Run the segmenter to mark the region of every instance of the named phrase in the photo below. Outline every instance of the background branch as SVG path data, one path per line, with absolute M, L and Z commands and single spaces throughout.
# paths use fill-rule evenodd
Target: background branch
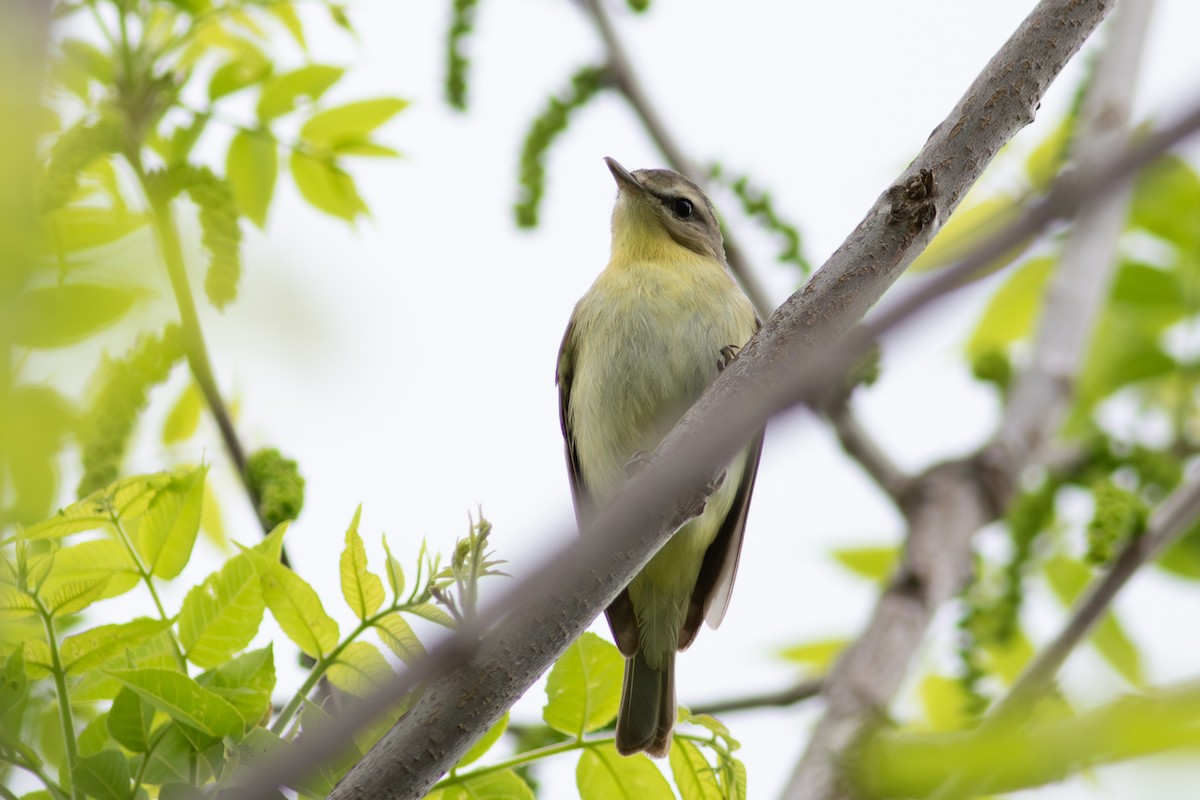
M 842 773 L 846 753 L 891 703 L 938 607 L 956 593 L 969 577 L 973 533 L 1002 514 L 1021 471 L 1054 434 L 1068 404 L 1077 370 L 1114 272 L 1116 239 L 1123 226 L 1127 190 L 1107 194 L 1082 208 L 1056 281 L 1046 298 L 1031 368 L 1022 374 L 993 441 L 975 457 L 926 471 L 910 488 L 908 512 L 909 529 L 903 565 L 875 608 L 866 630 L 832 670 L 826 684 L 827 708 L 786 788 L 785 798 L 828 798 L 849 796 Z M 1115 38 L 1106 49 L 1085 105 L 1077 147 L 1081 172 L 1088 175 L 1126 146 L 1125 134 L 1145 20 L 1145 8 L 1123 13 Z

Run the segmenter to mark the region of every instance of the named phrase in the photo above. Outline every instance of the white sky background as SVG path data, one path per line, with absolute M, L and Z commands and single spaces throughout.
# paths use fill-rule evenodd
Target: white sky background
M 602 47 L 577 4 L 566 0 L 482 1 L 471 51 L 470 112 L 454 114 L 442 102 L 444 45 L 450 2 L 374 2 L 351 7 L 361 43 L 311 27 L 313 59 L 351 68 L 327 99 L 332 104 L 390 93 L 413 102 L 379 137 L 406 153 L 402 161 L 360 160 L 351 168 L 374 215 L 354 230 L 303 205 L 288 179 L 281 181 L 267 234 L 248 236 L 241 298 L 224 314 L 201 310 L 221 387 L 240 401 L 239 431 L 251 449 L 274 445 L 298 460 L 308 485 L 305 510 L 286 540 L 294 563 L 345 623 L 335 576 L 345 528 L 358 502 L 364 503 L 361 530 L 378 567 L 380 530 L 408 568 L 422 537 L 446 553 L 479 503 L 495 527 L 492 544 L 518 578 L 574 533 L 553 382 L 556 351 L 572 306 L 606 263 L 614 183 L 600 158 L 613 155 L 631 170 L 663 163 L 628 107 L 611 92 L 588 106 L 552 151 L 540 228 L 516 231 L 512 216 L 518 155 L 529 122 L 578 67 L 601 60 Z M 649 94 L 692 159 L 750 173 L 804 233 L 806 254 L 818 265 L 839 245 L 1034 4 L 1034 0 L 866 0 L 838 3 L 655 1 L 649 13 L 635 18 L 614 0 L 609 5 Z M 836 546 L 896 543 L 903 532 L 899 518 L 818 421 L 800 412 L 772 423 L 760 471 L 737 590 L 721 631 L 706 630 L 678 663 L 679 701 L 689 704 L 788 685 L 796 673 L 771 653 L 787 644 L 858 633 L 878 590 L 838 567 L 827 554 Z M 992 431 L 998 409 L 993 394 L 971 382 L 959 353 L 983 294 L 958 296 L 888 343 L 882 382 L 855 397 L 860 416 L 897 461 L 911 470 L 972 449 Z M 1200 653 L 1175 622 L 1200 616 L 1200 591 L 1158 574 L 1139 578 L 1117 603 L 1122 618 L 1146 653 L 1153 683 L 1200 673 Z M 1164 114 L 1200 93 L 1200 6 L 1192 0 L 1159 1 L 1139 92 L 1141 115 Z M 727 715 L 748 767 L 752 797 L 775 797 L 805 742 L 817 706 Z M 1029 796 L 1061 798 L 1142 797 L 1183 797 L 1182 776 L 1198 777 L 1159 759 L 1150 766 L 1102 770 L 1100 787 L 1079 779 Z M 256 531 L 212 434 L 169 451 L 142 448 L 131 468 L 157 468 L 167 458 L 211 459 L 218 465 L 228 526 L 236 538 L 252 540 Z M 798 285 L 795 270 L 774 262 L 775 243 L 744 222 L 728 194 L 714 194 L 777 304 Z M 1086 650 L 1067 666 L 1080 702 L 1098 702 L 1128 688 Z M 1026 152 L 1058 121 L 1080 74 L 1075 65 L 1051 89 L 1036 122 L 1013 147 Z M 1053 601 L 1039 596 L 1028 622 L 1043 641 L 1063 616 Z M 545 772 L 547 798 L 572 792 L 573 756 Z M 538 685 L 515 710 L 520 719 L 535 720 L 544 697 Z M 943 614 L 940 634 L 945 642 L 954 620 Z M 928 653 L 916 660 L 914 673 L 934 662 Z

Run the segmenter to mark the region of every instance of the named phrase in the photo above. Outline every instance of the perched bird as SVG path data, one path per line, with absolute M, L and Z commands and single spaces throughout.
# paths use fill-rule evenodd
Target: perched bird
M 665 168 L 628 171 L 609 157 L 605 160 L 618 185 L 609 264 L 575 307 L 559 352 L 556 376 L 569 476 L 577 516 L 582 528 L 618 492 L 625 480 L 760 326 L 754 307 L 736 284 L 726 264 L 722 237 L 712 204 L 694 182 Z M 701 514 L 678 531 L 605 611 L 617 645 L 627 661 L 616 731 L 616 749 L 626 755 L 642 751 L 661 758 L 669 751 L 676 710 L 674 683 L 675 654 L 693 642 L 702 619 L 715 628 L 724 616 L 734 579 L 762 443 L 761 434 L 723 471 Z

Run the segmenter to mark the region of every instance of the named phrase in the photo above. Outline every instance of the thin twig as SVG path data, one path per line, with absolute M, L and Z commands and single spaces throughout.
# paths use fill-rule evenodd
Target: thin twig
M 691 713 L 715 715 L 769 707 L 787 707 L 820 695 L 823 682 L 819 679 L 810 679 L 801 681 L 791 686 L 781 690 L 739 697 L 699 704 L 690 707 Z

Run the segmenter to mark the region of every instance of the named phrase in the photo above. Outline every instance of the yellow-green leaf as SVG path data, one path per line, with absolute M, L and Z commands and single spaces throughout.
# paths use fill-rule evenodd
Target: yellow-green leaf
M 81 582 L 88 583 L 99 582 L 103 584 L 94 600 L 118 596 L 132 589 L 140 579 L 135 563 L 123 545 L 111 539 L 100 539 L 62 548 L 50 556 L 48 569 L 38 588 L 39 595 L 53 607 L 57 607 L 57 603 L 48 599 L 57 595 L 65 586 L 75 586 L 78 591 Z
M 287 567 L 254 550 L 247 550 L 253 565 L 260 578 L 263 596 L 267 606 L 286 635 L 304 652 L 317 659 L 322 658 L 337 646 L 339 635 L 338 625 L 325 611 L 319 597 L 310 585 Z
M 352 178 L 331 159 L 320 158 L 298 150 L 291 154 L 290 165 L 294 180 L 303 197 L 316 208 L 333 216 L 352 222 L 358 215 L 367 213 L 368 208 L 359 194 Z
M 247 555 L 241 554 L 227 561 L 221 569 L 207 577 L 204 582 L 188 592 L 179 615 L 179 640 L 188 659 L 201 667 L 209 668 L 218 666 L 249 644 L 258 630 L 265 607 L 260 580 Z
M 50 349 L 71 345 L 119 321 L 132 307 L 138 295 L 134 291 L 95 284 L 73 283 L 32 289 L 25 292 L 13 306 L 7 325 L 13 343 L 24 347 Z
M 837 638 L 793 645 L 780 650 L 780 656 L 789 661 L 803 665 L 808 673 L 822 674 L 828 671 L 833 662 L 849 643 L 847 639 Z
M 385 536 L 382 536 L 382 542 L 385 553 L 386 564 L 385 563 L 388 582 L 396 602 L 400 602 L 402 593 L 405 587 L 405 578 L 401 565 L 391 552 Z
M 331 683 L 338 688 L 350 694 L 360 697 L 368 697 L 382 689 L 396 675 L 377 648 L 368 642 L 353 642 L 344 648 L 326 674 Z
M 503 734 L 507 728 L 509 720 L 509 713 L 505 712 L 497 722 L 492 725 L 484 735 L 471 746 L 455 765 L 455 769 L 460 769 L 474 762 L 487 752 L 491 747 Z
M 189 382 L 169 412 L 164 422 L 161 437 L 163 444 L 173 444 L 187 440 L 196 432 L 200 420 L 203 403 L 202 395 L 194 382 Z
M 332 150 L 344 145 L 365 143 L 369 134 L 407 106 L 407 102 L 397 98 L 382 98 L 352 103 L 327 110 L 315 115 L 303 125 L 300 132 L 301 138 L 317 147 Z
M 1074 118 L 1068 117 L 1061 122 L 1049 136 L 1038 145 L 1026 160 L 1025 171 L 1035 189 L 1040 192 L 1047 191 L 1058 175 L 1067 157 L 1068 146 L 1074 126 Z
M 124 755 L 114 750 L 102 750 L 97 753 L 79 758 L 71 774 L 77 789 L 98 800 L 128 800 L 130 793 L 130 771 L 128 761 Z
M 205 465 L 190 473 L 175 477 L 170 484 L 157 493 L 138 527 L 135 541 L 144 566 L 159 578 L 170 579 L 179 575 L 189 560 L 199 529 L 207 469 Z
M 309 65 L 288 73 L 277 76 L 265 84 L 257 108 L 257 114 L 261 122 L 265 124 L 276 118 L 294 110 L 299 99 L 303 97 L 315 101 L 344 75 L 344 69 L 325 65 Z
M 512 769 L 482 774 L 474 778 L 469 777 L 458 783 L 441 788 L 436 788 L 424 800 L 534 800 L 534 794 L 528 785 Z
M 127 687 L 123 687 L 114 699 L 106 720 L 106 728 L 113 739 L 132 752 L 143 753 L 150 751 L 151 727 L 155 711 L 154 707 L 143 701 L 139 695 Z
M 970 719 L 968 712 L 969 699 L 961 680 L 934 674 L 930 674 L 923 679 L 919 687 L 919 693 L 930 729 L 937 731 L 949 731 L 962 729 Z
M 109 671 L 110 675 L 140 696 L 143 700 L 177 721 L 215 737 L 239 736 L 243 729 L 243 719 L 234 706 L 218 695 L 200 686 L 196 681 L 177 671 L 157 668 Z
M 159 620 L 142 617 L 126 623 L 104 625 L 67 637 L 60 646 L 60 659 L 66 672 L 82 672 L 104 663 L 112 657 L 130 650 L 171 627 L 171 620 Z
M 392 652 L 405 663 L 411 664 L 425 654 L 425 649 L 407 621 L 397 612 L 375 621 L 374 625 L 377 629 L 381 639 Z
M 691 742 L 685 739 L 676 738 L 673 742 L 669 755 L 669 763 L 682 800 L 725 800 L 714 771 L 698 748 Z
M 113 243 L 143 228 L 147 222 L 147 216 L 118 208 L 79 205 L 62 207 L 48 214 L 44 224 L 43 250 L 52 255 L 65 255 Z
M 1009 224 L 1017 215 L 1021 209 L 1016 199 L 1005 195 L 999 195 L 968 205 L 960 206 L 910 267 L 910 272 L 927 271 L 947 266 L 959 260 L 981 243 Z M 987 268 L 988 272 L 1001 268 L 1017 257 L 1025 247 L 1026 243 L 1021 243 L 990 263 Z
M 345 547 L 340 558 L 340 578 L 343 595 L 350 609 L 362 620 L 375 613 L 381 606 L 385 597 L 382 581 L 379 577 L 368 570 L 367 558 L 364 545 L 358 530 L 362 507 L 360 503 L 345 535 Z
M 666 779 L 649 758 L 640 753 L 629 757 L 620 756 L 610 743 L 586 748 L 582 753 L 576 769 L 576 781 L 581 800 L 671 800 L 674 796 Z
M 549 726 L 567 735 L 578 736 L 605 726 L 615 718 L 620 698 L 624 659 L 614 646 L 593 633 L 585 632 L 558 659 L 549 674 L 546 687 L 547 703 L 543 710 L 543 718 Z
M 1014 270 L 992 297 L 979 320 L 966 348 L 968 358 L 973 361 L 981 356 L 994 352 L 1006 352 L 1009 345 L 1030 335 L 1039 316 L 1045 289 L 1056 260 L 1050 257 L 1038 257 L 1029 260 Z
M 265 227 L 268 212 L 278 174 L 277 144 L 269 130 L 241 131 L 235 135 L 227 154 L 226 173 L 235 201 L 242 212 L 261 229 Z
M 869 547 L 841 548 L 834 550 L 832 554 L 837 562 L 855 574 L 882 583 L 889 579 L 893 572 L 897 563 L 899 554 L 895 546 L 871 546 Z

